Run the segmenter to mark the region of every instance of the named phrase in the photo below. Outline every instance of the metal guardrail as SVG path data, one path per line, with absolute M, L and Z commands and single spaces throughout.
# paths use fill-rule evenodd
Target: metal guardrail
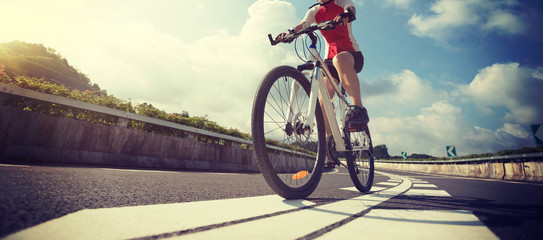
M 53 95 L 13 86 L 0 83 L 0 93 L 8 94 L 48 102 L 65 106 L 104 114 L 117 117 L 119 118 L 117 126 L 127 127 L 128 120 L 133 120 L 185 131 L 191 133 L 227 140 L 239 143 L 253 145 L 252 141 L 245 139 L 209 131 L 167 121 L 153 118 L 133 113 L 123 111 L 98 105 L 75 100 Z M 308 154 L 299 152 L 288 149 L 281 148 L 276 146 L 268 145 L 269 149 L 277 150 L 290 153 L 307 156 L 312 156 Z
M 0 93 L 4 93 L 37 100 L 48 102 L 65 106 L 104 114 L 117 117 L 119 118 L 117 125 L 126 127 L 129 120 L 133 120 L 157 125 L 185 131 L 191 133 L 203 135 L 216 138 L 223 139 L 239 143 L 252 145 L 252 141 L 245 139 L 209 131 L 179 124 L 119 110 L 102 106 L 48 94 L 0 83 Z M 495 156 L 489 157 L 468 159 L 446 160 L 414 161 L 401 161 L 379 160 L 377 162 L 388 163 L 421 164 L 453 164 L 472 163 L 494 161 L 511 161 L 521 159 L 528 159 L 539 158 L 543 159 L 543 153 L 536 153 L 532 154 L 525 154 L 501 156 Z M 299 152 L 288 149 L 281 148 L 276 146 L 268 145 L 269 150 L 270 149 L 306 156 L 312 156 L 308 154 Z
M 536 159 L 543 159 L 543 152 L 538 153 L 523 154 L 500 156 L 495 156 L 479 158 L 464 159 L 442 160 L 431 160 L 427 161 L 423 160 L 417 161 L 408 161 L 410 160 L 402 161 L 378 160 L 378 162 L 385 163 L 409 164 L 464 164 L 486 162 L 504 162 L 513 161 L 517 160 L 528 161 Z

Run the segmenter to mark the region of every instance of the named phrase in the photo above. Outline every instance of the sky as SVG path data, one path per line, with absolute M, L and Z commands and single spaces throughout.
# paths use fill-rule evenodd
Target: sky
M 354 35 L 365 57 L 365 67 L 359 75 L 363 102 L 368 110 L 374 146 L 385 143 L 391 155 L 422 153 L 440 157 L 446 156 L 446 146 L 455 146 L 459 156 L 535 146 L 530 124 L 543 124 L 543 29 L 538 24 L 543 21 L 543 1 L 532 0 L 354 0 L 358 18 L 353 23 Z M 188 111 L 191 116 L 206 116 L 224 126 L 250 132 L 250 113 L 256 88 L 265 74 L 276 65 L 301 65 L 292 45 L 270 46 L 267 33 L 275 35 L 299 23 L 310 6 L 317 1 L 301 0 L 238 0 L 234 1 L 212 0 L 146 0 L 0 0 L 0 43 L 16 40 L 31 43 L 39 43 L 54 49 L 109 94 L 138 103 L 146 102 L 173 114 Z

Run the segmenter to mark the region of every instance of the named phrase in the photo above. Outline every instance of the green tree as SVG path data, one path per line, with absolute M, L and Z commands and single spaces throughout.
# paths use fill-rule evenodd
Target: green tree
M 389 159 L 390 157 L 389 152 L 388 154 L 388 149 L 386 145 L 382 144 L 383 145 L 378 145 L 373 148 L 373 152 L 374 156 L 375 157 L 379 159 Z

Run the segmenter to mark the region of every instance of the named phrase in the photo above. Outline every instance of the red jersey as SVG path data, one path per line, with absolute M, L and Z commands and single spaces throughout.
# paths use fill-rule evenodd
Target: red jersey
M 359 47 L 352 33 L 351 23 L 337 28 L 333 30 L 321 31 L 321 33 L 326 40 L 327 54 L 327 58 L 331 59 L 340 52 L 347 51 L 351 51 L 353 52 L 360 51 Z M 351 0 L 330 0 L 332 1 L 322 6 L 321 5 L 317 5 L 309 10 L 302 21 L 307 23 L 310 25 L 319 23 L 330 20 L 334 20 L 337 15 L 344 12 L 347 7 L 354 6 Z

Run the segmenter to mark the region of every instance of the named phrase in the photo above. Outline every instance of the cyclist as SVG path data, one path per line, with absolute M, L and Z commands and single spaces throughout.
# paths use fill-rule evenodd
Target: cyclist
M 318 0 L 319 3 L 312 6 L 306 14 L 304 18 L 299 24 L 289 31 L 300 31 L 306 26 L 332 20 L 338 23 L 335 29 L 321 32 L 326 41 L 327 56 L 325 61 L 336 83 L 338 83 L 338 79 L 351 98 L 352 102 L 356 106 L 354 111 L 348 115 L 346 125 L 350 131 L 358 131 L 365 127 L 369 120 L 366 109 L 362 105 L 359 79 L 357 75 L 362 69 L 364 64 L 364 58 L 354 37 L 352 31 L 351 22 L 356 19 L 356 10 L 351 0 Z M 338 160 L 327 154 L 327 158 L 325 162 L 325 167 L 334 167 Z M 325 79 L 328 92 L 330 97 L 334 97 L 335 93 L 334 89 L 327 79 Z M 327 139 L 331 139 L 331 132 L 327 118 L 325 117 L 325 122 Z M 281 41 L 286 33 L 282 33 L 278 37 Z

